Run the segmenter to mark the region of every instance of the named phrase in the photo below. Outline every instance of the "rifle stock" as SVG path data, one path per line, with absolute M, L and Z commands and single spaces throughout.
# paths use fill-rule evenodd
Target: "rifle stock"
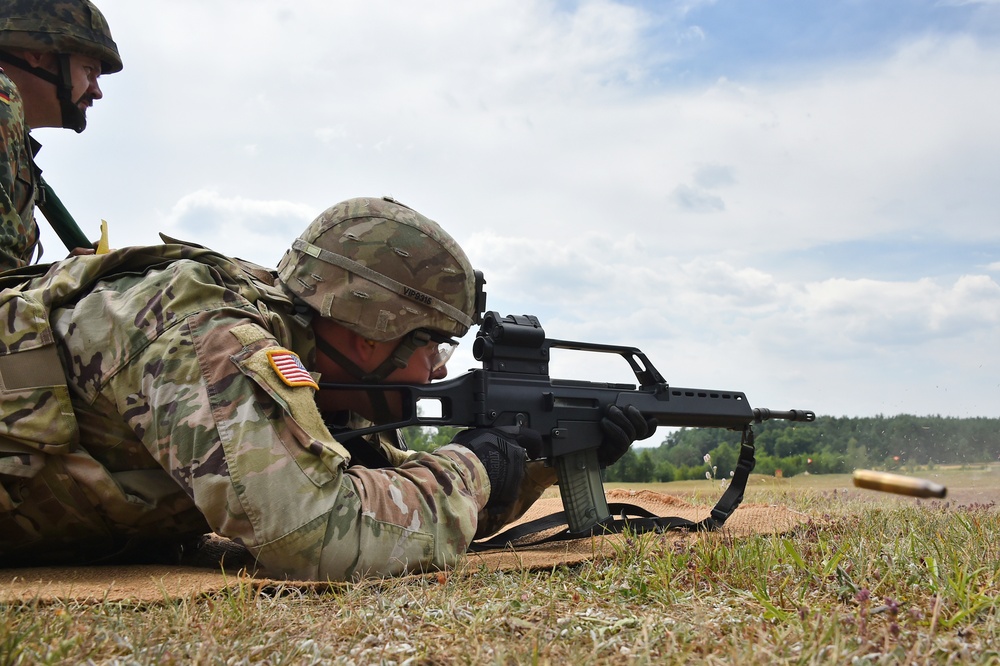
M 743 392 L 671 387 L 641 351 L 635 348 L 547 339 L 537 318 L 529 315 L 500 317 L 495 311 L 486 313 L 473 345 L 473 356 L 484 365 L 456 378 L 423 385 L 384 384 L 374 385 L 320 383 L 320 388 L 378 390 L 400 395 L 402 415 L 399 421 L 350 432 L 349 437 L 409 426 L 450 426 L 481 427 L 524 426 L 541 433 L 543 457 L 555 468 L 570 531 L 585 531 L 610 517 L 596 452 L 604 439 L 600 422 L 608 405 L 635 406 L 647 417 L 655 418 L 660 426 L 725 428 L 740 431 L 771 417 L 805 422 L 814 420 L 814 413 L 806 410 L 775 411 L 751 408 Z M 639 385 L 552 379 L 548 373 L 550 353 L 553 348 L 618 354 L 630 365 Z M 425 400 L 439 404 L 439 414 L 420 415 L 417 403 Z

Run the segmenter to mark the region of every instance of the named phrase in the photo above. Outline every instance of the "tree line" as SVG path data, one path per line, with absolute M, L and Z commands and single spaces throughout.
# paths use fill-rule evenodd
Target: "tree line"
M 857 417 L 819 417 L 812 423 L 769 421 L 754 426 L 757 465 L 754 473 L 773 475 L 778 469 L 785 477 L 803 473 L 849 473 L 858 468 L 900 469 L 907 467 L 983 463 L 1000 459 L 1000 419 L 905 415 Z M 670 433 L 657 447 L 634 447 L 617 463 L 606 470 L 606 480 L 620 482 L 660 482 L 705 478 L 707 472 L 713 478 L 726 479 L 735 468 L 739 453 L 741 433 L 717 428 L 683 428 Z M 432 450 L 451 441 L 458 428 L 426 428 L 412 427 L 404 430 L 409 447 L 418 450 Z

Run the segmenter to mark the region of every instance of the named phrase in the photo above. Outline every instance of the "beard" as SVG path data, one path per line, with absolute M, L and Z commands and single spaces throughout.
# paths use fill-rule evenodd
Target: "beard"
M 94 98 L 91 94 L 85 93 L 74 104 L 62 103 L 62 114 L 63 126 L 68 129 L 71 129 L 79 133 L 83 132 L 87 125 L 86 110 L 93 104 Z

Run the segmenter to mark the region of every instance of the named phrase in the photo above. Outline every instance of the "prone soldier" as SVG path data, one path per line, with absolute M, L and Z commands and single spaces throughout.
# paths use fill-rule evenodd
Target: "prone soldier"
M 489 535 L 521 514 L 555 478 L 552 470 L 533 460 L 531 431 L 468 430 L 434 453 L 412 452 L 385 436 L 371 442 L 341 442 L 330 431 L 367 420 L 390 422 L 398 408 L 379 391 L 343 390 L 316 395 L 317 381 L 423 383 L 445 377 L 448 353 L 479 317 L 484 304 L 481 281 L 458 244 L 433 221 L 393 200 L 360 198 L 334 205 L 314 220 L 283 257 L 276 271 L 182 243 L 120 249 L 106 255 L 70 257 L 41 274 L 36 266 L 0 276 L 0 335 L 0 564 L 100 561 L 180 543 L 211 531 L 245 546 L 268 575 L 307 579 L 348 579 L 454 565 L 474 538 Z M 619 412 L 609 417 L 602 457 L 613 462 L 636 439 L 652 435 L 648 422 Z M 375 451 L 384 466 L 351 464 Z

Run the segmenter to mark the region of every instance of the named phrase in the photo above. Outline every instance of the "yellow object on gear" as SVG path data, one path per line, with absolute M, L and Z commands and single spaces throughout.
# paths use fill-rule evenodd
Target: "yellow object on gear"
M 108 223 L 102 219 L 101 222 L 101 236 L 96 249 L 96 254 L 99 255 L 108 253 L 110 249 L 108 239 Z

